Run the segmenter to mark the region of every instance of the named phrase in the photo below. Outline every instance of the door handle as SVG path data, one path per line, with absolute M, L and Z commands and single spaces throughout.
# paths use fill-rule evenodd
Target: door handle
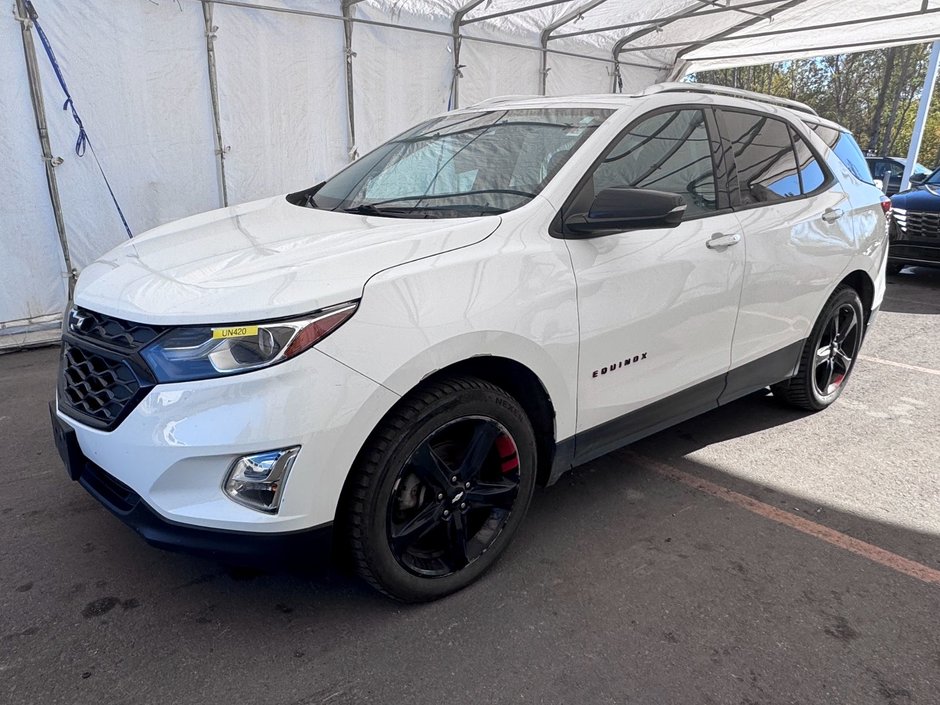
M 821 216 L 824 221 L 828 223 L 833 223 L 844 215 L 844 211 L 840 209 L 827 208 Z
M 737 244 L 741 239 L 741 234 L 728 234 L 716 233 L 706 242 L 706 246 L 710 249 L 717 249 L 731 246 Z

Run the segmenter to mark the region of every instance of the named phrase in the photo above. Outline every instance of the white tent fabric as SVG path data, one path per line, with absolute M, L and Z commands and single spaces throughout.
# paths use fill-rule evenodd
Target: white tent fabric
M 940 38 L 940 0 L 686 0 L 169 0 L 33 0 L 101 164 L 135 233 L 189 214 L 234 203 L 309 186 L 420 119 L 496 95 L 631 92 L 696 69 L 754 64 Z M 20 17 L 24 0 L 0 0 L 0 155 L 6 168 L 0 170 L 0 349 L 55 335 L 54 322 L 67 302 L 68 278 L 31 102 Z M 64 97 L 32 26 L 52 156 L 64 160 L 53 170 L 60 195 L 60 210 L 73 267 L 79 269 L 127 236 L 91 152 L 80 158 L 72 151 L 78 131 L 68 111 L 60 110 Z M 210 13 L 212 29 L 206 37 L 205 13 Z M 210 47 L 216 74 L 210 78 Z

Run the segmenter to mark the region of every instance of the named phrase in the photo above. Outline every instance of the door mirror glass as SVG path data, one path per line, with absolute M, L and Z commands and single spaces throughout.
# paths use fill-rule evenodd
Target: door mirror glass
M 566 229 L 576 238 L 593 237 L 636 229 L 661 228 L 669 228 L 677 226 L 681 221 L 686 209 L 686 203 L 682 196 L 676 193 L 645 189 L 638 189 L 626 187 L 611 187 L 600 191 L 595 198 L 587 214 L 578 214 L 571 217 L 565 222 Z
M 910 178 L 910 182 L 913 184 L 919 184 L 924 182 L 929 174 L 923 174 L 913 173 Z

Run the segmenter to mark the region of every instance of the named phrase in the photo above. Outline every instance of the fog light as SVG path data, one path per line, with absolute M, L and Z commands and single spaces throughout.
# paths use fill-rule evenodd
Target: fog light
M 275 450 L 243 457 L 237 460 L 230 471 L 223 486 L 227 495 L 235 501 L 256 510 L 272 513 L 278 512 L 283 486 L 286 482 L 288 474 L 299 451 L 299 446 L 287 449 Z

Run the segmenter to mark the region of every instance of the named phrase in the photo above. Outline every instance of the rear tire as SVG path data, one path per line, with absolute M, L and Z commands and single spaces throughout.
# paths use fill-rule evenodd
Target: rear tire
M 825 305 L 804 346 L 797 374 L 792 378 L 771 387 L 774 395 L 789 404 L 798 408 L 814 411 L 822 410 L 832 404 L 841 394 L 854 367 L 864 334 L 865 318 L 862 304 L 856 291 L 849 286 L 839 286 Z
M 348 543 L 357 573 L 379 591 L 402 602 L 422 602 L 437 599 L 466 587 L 484 573 L 506 548 L 524 517 L 534 489 L 536 476 L 536 443 L 532 426 L 520 405 L 503 389 L 474 377 L 458 377 L 430 383 L 412 392 L 386 417 L 367 442 L 353 470 L 347 512 Z

